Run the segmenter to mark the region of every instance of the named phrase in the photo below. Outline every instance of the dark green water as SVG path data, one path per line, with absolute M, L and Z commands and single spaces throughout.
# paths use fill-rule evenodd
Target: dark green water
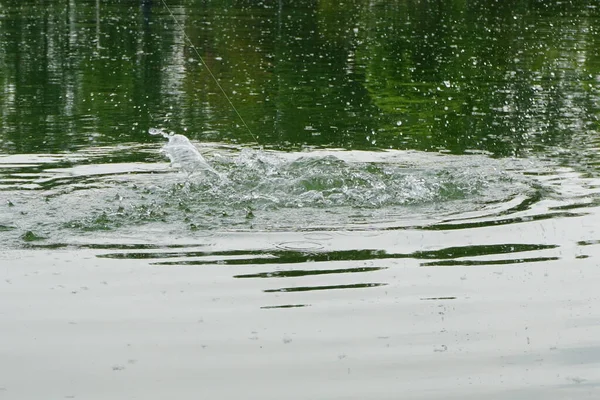
M 233 398 L 296 399 L 597 399 L 600 392 L 600 307 L 596 304 L 600 243 L 600 6 L 596 1 L 330 0 L 151 0 L 0 0 L 0 330 L 8 338 L 0 343 L 0 399 L 76 398 L 95 399 Z M 155 136 L 156 129 L 190 138 Z
M 169 1 L 176 23 L 160 0 L 144 6 L 135 1 L 38 2 L 4 0 L 1 6 L 0 33 L 2 104 L 1 149 L 7 153 L 63 152 L 92 145 L 113 145 L 125 142 L 148 142 L 147 128 L 161 126 L 198 140 L 248 144 L 254 143 L 198 58 L 200 54 L 257 137 L 261 146 L 282 149 L 312 146 L 363 149 L 414 149 L 430 151 L 444 150 L 459 154 L 469 150 L 487 151 L 498 156 L 525 156 L 531 152 L 550 153 L 584 139 L 593 143 L 598 137 L 600 53 L 599 11 L 595 1 L 400 1 L 396 2 L 336 1 Z

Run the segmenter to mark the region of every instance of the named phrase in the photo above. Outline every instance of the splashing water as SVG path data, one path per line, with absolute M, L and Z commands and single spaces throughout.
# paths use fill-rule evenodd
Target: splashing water
M 161 129 L 151 128 L 148 132 L 152 135 L 160 135 L 168 139 L 168 143 L 161 148 L 160 152 L 170 158 L 171 166 L 179 168 L 186 173 L 191 174 L 202 171 L 207 171 L 219 175 L 207 162 L 197 149 L 186 136 L 172 133 L 168 133 Z
M 388 153 L 373 159 L 374 154 L 365 152 L 339 152 L 286 154 L 259 150 L 243 149 L 232 159 L 222 155 L 214 155 L 210 165 L 185 135 L 167 133 L 159 129 L 150 129 L 150 135 L 161 135 L 170 141 L 159 151 L 169 157 L 172 166 L 179 168 L 190 175 L 200 171 L 208 171 L 220 179 L 216 180 L 205 175 L 188 181 L 187 190 L 209 193 L 212 198 L 224 200 L 228 204 L 249 204 L 261 208 L 335 207 L 342 206 L 377 208 L 387 206 L 398 206 L 461 199 L 494 188 L 494 182 L 511 184 L 513 176 L 498 166 L 484 167 L 490 161 L 475 157 L 465 163 L 466 157 L 456 158 L 449 156 L 433 155 L 411 163 L 406 162 L 412 155 L 408 153 Z M 208 200 L 200 197 L 194 196 L 199 201 Z M 501 191 L 505 192 L 507 188 L 502 185 Z
M 186 137 L 154 129 L 149 133 L 169 139 L 160 150 L 179 171 L 171 171 L 162 164 L 126 163 L 97 164 L 94 157 L 105 159 L 104 153 L 86 152 L 69 156 L 70 162 L 77 157 L 87 162 L 65 168 L 62 159 L 45 160 L 46 164 L 35 167 L 34 174 L 28 169 L 15 169 L 11 186 L 27 188 L 11 198 L 10 206 L 0 210 L 0 216 L 11 222 L 11 215 L 18 213 L 19 217 L 14 224 L 3 223 L 22 242 L 21 235 L 29 230 L 47 238 L 64 228 L 80 231 L 104 231 L 118 229 L 133 233 L 141 225 L 160 231 L 178 232 L 250 229 L 272 231 L 314 229 L 360 229 L 364 227 L 428 223 L 457 216 L 502 214 L 513 208 L 526 210 L 549 189 L 531 177 L 544 176 L 544 165 L 518 159 L 494 159 L 478 154 L 457 156 L 413 151 L 383 151 L 313 150 L 309 152 L 284 152 L 217 145 L 203 153 Z M 136 150 L 156 154 L 156 147 L 142 147 Z M 110 159 L 115 160 L 123 149 L 118 148 Z M 44 196 L 37 196 L 38 190 L 43 190 Z M 93 202 L 86 201 L 90 196 L 95 197 Z M 127 148 L 128 154 L 137 147 Z M 45 228 L 40 230 L 40 220 Z
M 270 225 L 295 225 L 332 218 L 334 212 L 340 221 L 355 217 L 357 213 L 380 214 L 384 218 L 390 214 L 414 215 L 419 210 L 429 213 L 478 209 L 531 191 L 530 183 L 519 173 L 511 173 L 515 166 L 514 160 L 505 163 L 477 155 L 459 157 L 432 153 L 404 152 L 317 151 L 293 153 L 248 149 L 233 149 L 233 154 L 223 151 L 210 153 L 207 161 L 187 137 L 151 128 L 150 134 L 161 135 L 170 141 L 160 150 L 171 159 L 171 164 L 188 174 L 184 183 L 163 184 L 151 190 L 152 202 L 143 209 L 143 214 L 165 216 L 170 220 L 205 219 L 195 224 L 205 227 L 221 225 L 220 216 L 251 210 L 260 213 Z M 212 174 L 195 174 L 207 170 Z M 288 210 L 282 216 L 281 209 Z

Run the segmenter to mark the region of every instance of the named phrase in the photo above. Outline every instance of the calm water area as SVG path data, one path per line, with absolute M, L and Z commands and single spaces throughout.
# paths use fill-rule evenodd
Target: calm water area
M 0 399 L 348 399 L 561 400 L 600 399 L 600 4 L 594 0 L 15 0 L 0 1 Z

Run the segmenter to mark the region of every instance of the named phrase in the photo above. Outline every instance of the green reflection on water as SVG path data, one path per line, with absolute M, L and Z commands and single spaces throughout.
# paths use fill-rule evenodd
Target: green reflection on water
M 87 146 L 150 141 L 147 128 L 161 126 L 202 141 L 253 142 L 186 40 L 187 34 L 263 146 L 284 149 L 311 146 L 378 149 L 391 148 L 450 151 L 456 154 L 475 149 L 488 151 L 498 156 L 522 155 L 568 145 L 582 136 L 598 146 L 600 50 L 599 8 L 595 1 L 548 2 L 544 1 L 417 1 L 377 2 L 362 0 L 340 1 L 218 1 L 167 0 L 180 25 L 175 23 L 161 2 L 46 2 L 7 0 L 0 5 L 0 150 L 11 153 L 54 153 Z M 597 158 L 581 160 L 598 166 Z

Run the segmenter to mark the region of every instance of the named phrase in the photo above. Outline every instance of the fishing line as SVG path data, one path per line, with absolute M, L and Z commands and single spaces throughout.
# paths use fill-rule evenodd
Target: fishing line
M 257 138 L 247 124 L 227 94 L 215 76 L 210 69 L 189 37 L 186 33 L 184 28 L 174 15 L 173 13 L 166 3 L 165 0 L 161 0 L 162 4 L 167 10 L 175 22 L 182 31 L 185 38 L 189 43 L 191 47 L 195 52 L 200 60 L 202 64 L 206 69 L 228 102 L 247 130 L 255 141 L 259 143 Z

